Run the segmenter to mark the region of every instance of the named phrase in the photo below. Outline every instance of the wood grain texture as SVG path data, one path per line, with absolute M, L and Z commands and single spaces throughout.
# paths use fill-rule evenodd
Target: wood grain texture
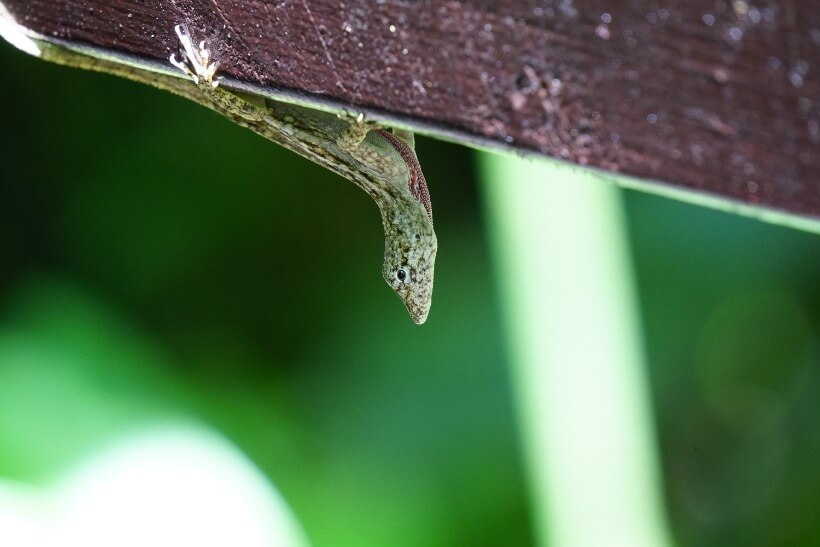
M 807 1 L 627 0 L 615 4 L 606 1 L 462 0 L 373 1 L 307 0 L 1 0 L 20 24 L 49 37 L 92 45 L 162 62 L 178 48 L 173 25 L 186 22 L 199 36 L 209 36 L 222 60 L 221 71 L 251 84 L 296 90 L 352 105 L 411 117 L 432 127 L 574 162 L 810 217 L 820 217 L 820 3 Z

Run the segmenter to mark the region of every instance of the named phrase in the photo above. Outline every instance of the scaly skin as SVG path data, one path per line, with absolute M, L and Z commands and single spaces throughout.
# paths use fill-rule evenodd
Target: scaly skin
M 176 26 L 176 31 L 182 45 L 180 61 L 172 54 L 170 62 L 192 78 L 206 99 L 206 105 L 244 126 L 344 176 L 366 191 L 376 202 L 381 212 L 385 236 L 385 248 L 382 272 L 385 280 L 401 298 L 414 322 L 420 324 L 425 323 L 431 304 L 437 243 L 432 223 L 432 212 L 427 186 L 414 152 L 412 134 L 401 132 L 392 133 L 364 121 L 362 114 L 350 121 L 346 128 L 339 130 L 339 120 L 331 115 L 251 97 L 220 87 L 220 80 L 216 75 L 218 64 L 212 60 L 204 41 L 196 47 L 184 27 Z

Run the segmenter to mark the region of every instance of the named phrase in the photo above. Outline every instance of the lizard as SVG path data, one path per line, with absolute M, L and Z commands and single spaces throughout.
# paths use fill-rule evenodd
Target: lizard
M 66 65 L 114 74 L 170 91 L 218 112 L 238 124 L 330 170 L 352 182 L 370 195 L 379 208 L 385 237 L 382 276 L 403 302 L 412 320 L 419 325 L 426 321 L 431 304 L 437 243 L 428 188 L 416 155 L 414 137 L 410 131 L 384 128 L 360 115 L 341 115 L 277 100 L 228 87 L 217 73 L 220 64 L 213 57 L 207 41 L 195 42 L 185 25 L 173 27 L 180 44 L 179 58 L 172 54 L 168 61 L 179 71 L 177 76 L 162 72 L 149 72 L 123 63 L 76 52 L 61 46 L 38 40 L 41 58 Z
M 396 130 L 392 132 L 364 120 L 362 113 L 350 120 L 328 113 L 225 89 L 217 75 L 218 62 L 213 60 L 206 41 L 195 42 L 184 25 L 176 25 L 175 30 L 181 45 L 179 60 L 174 53 L 168 58 L 172 65 L 191 78 L 211 107 L 234 121 L 275 142 L 280 143 L 303 156 L 340 174 L 367 192 L 380 208 L 385 236 L 385 247 L 382 274 L 386 282 L 402 299 L 413 321 L 418 324 L 425 323 L 431 304 L 435 256 L 437 251 L 437 240 L 433 228 L 432 209 L 426 182 L 414 150 L 414 136 L 409 132 Z

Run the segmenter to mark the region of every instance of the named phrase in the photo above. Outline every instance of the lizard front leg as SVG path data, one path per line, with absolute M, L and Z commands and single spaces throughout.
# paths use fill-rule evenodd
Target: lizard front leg
M 206 41 L 200 41 L 196 47 L 186 28 L 181 25 L 175 25 L 175 31 L 180 40 L 181 48 L 180 53 L 181 59 L 177 60 L 175 55 L 171 55 L 169 60 L 173 65 L 192 78 L 204 95 L 224 114 L 230 118 L 252 122 L 259 122 L 264 120 L 267 114 L 267 110 L 262 99 L 257 102 L 252 97 L 246 97 L 234 92 L 220 87 L 221 77 L 215 77 L 218 66 L 217 62 L 212 60 L 210 51 L 206 46 Z
M 370 145 L 364 140 L 372 130 L 391 148 L 395 148 L 392 141 L 393 133 L 373 122 L 365 120 L 364 115 L 360 113 L 356 116 L 341 116 L 350 120 L 349 126 L 337 137 L 336 144 L 339 148 L 367 166 L 375 170 L 388 179 L 398 179 L 403 178 L 403 172 L 401 168 L 401 164 L 396 162 L 394 157 L 385 154 L 384 150 L 376 146 Z
M 432 226 L 432 218 L 426 186 L 411 142 L 364 120 L 361 114 L 347 127 L 342 127 L 331 115 L 311 112 L 304 114 L 300 125 L 299 110 L 287 115 L 249 96 L 222 88 L 216 73 L 218 67 L 204 41 L 196 46 L 185 28 L 179 25 L 174 28 L 182 46 L 179 60 L 172 54 L 170 62 L 193 80 L 205 98 L 201 102 L 246 127 L 346 177 L 367 191 L 376 201 L 381 211 L 385 233 L 385 251 L 382 271 L 384 279 L 397 293 L 405 304 L 414 322 L 420 324 L 425 321 L 430 308 L 437 243 Z
M 433 218 L 429 192 L 415 152 L 415 140 L 412 132 L 402 130 L 381 128 L 374 123 L 365 121 L 363 114 L 359 114 L 341 134 L 337 139 L 337 146 L 364 164 L 380 172 L 385 180 L 401 186 L 423 205 L 431 222 Z M 381 141 L 381 146 L 370 145 L 365 139 L 370 131 L 375 131 L 376 139 Z M 385 152 L 385 148 L 393 150 L 390 154 Z
M 349 120 L 349 125 L 338 137 L 336 143 L 341 149 L 349 153 L 355 151 L 363 142 L 370 131 L 378 128 L 378 125 L 370 121 L 366 121 L 363 113 L 353 116 L 345 111 L 345 114 L 340 114 L 339 118 Z
M 341 134 L 337 140 L 337 145 L 342 149 L 349 152 L 356 150 L 361 144 L 371 130 L 375 130 L 388 131 L 375 122 L 366 121 L 363 113 L 360 113 L 354 117 L 349 115 L 339 116 L 350 120 L 350 126 Z M 403 141 L 408 146 L 411 151 L 415 151 L 415 143 L 414 132 L 395 128 L 391 130 L 393 136 Z

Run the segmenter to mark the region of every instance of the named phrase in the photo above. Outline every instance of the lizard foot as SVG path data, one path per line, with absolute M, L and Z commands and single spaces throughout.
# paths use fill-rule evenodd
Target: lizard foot
M 213 108 L 238 123 L 259 122 L 265 119 L 267 111 L 263 98 L 220 87 L 222 77 L 214 77 L 220 63 L 212 60 L 212 52 L 206 45 L 206 41 L 200 41 L 197 48 L 187 29 L 182 25 L 176 25 L 175 30 L 181 45 L 179 61 L 174 54 L 169 57 L 171 64 L 187 75 L 191 77 L 205 96 L 213 103 Z
M 365 113 L 354 114 L 344 110 L 338 117 L 349 122 L 349 126 L 337 139 L 337 144 L 342 150 L 351 151 L 357 149 L 370 131 L 378 129 L 382 126 L 374 122 L 365 119 Z
M 214 78 L 219 63 L 211 62 L 211 54 L 203 39 L 196 48 L 187 30 L 183 25 L 176 25 L 175 30 L 182 46 L 180 51 L 181 59 L 177 60 L 175 54 L 170 55 L 169 61 L 173 65 L 192 78 L 197 85 L 215 88 L 219 85 L 220 78 Z

